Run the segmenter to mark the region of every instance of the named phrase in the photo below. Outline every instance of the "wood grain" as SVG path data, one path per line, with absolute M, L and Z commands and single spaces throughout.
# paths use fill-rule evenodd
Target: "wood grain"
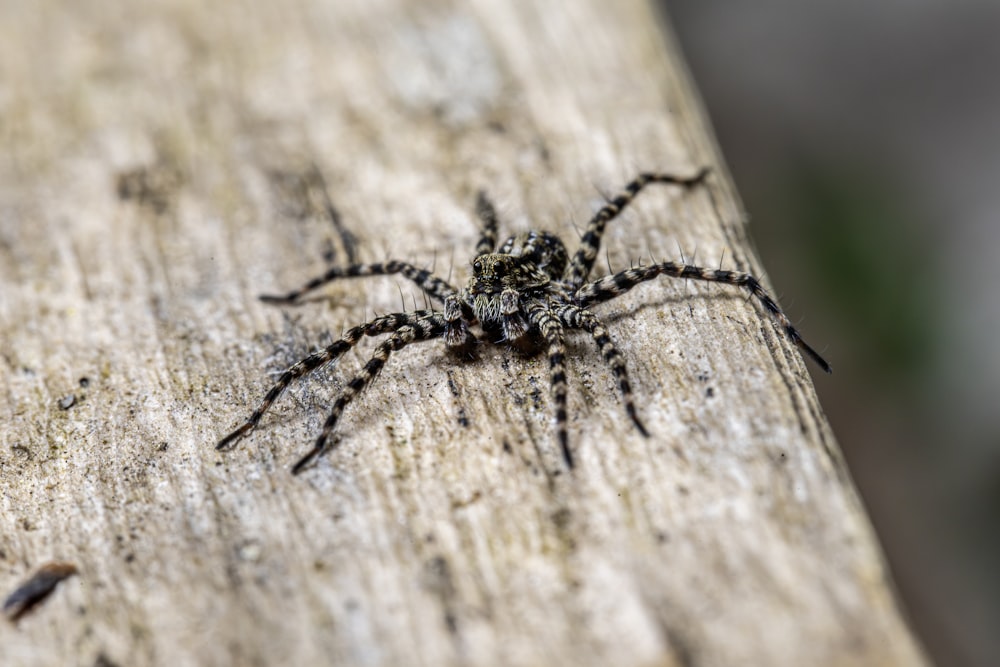
M 258 302 L 257 294 L 291 289 L 332 263 L 402 258 L 464 282 L 477 233 L 473 200 L 482 187 L 497 201 L 505 232 L 544 227 L 572 241 L 597 206 L 639 170 L 714 171 L 704 189 L 650 189 L 609 231 L 599 271 L 645 259 L 686 257 L 761 274 L 742 211 L 667 28 L 643 0 L 538 2 L 364 0 L 202 3 L 163 0 L 139 3 L 0 2 L 0 369 L 0 587 L 4 595 L 46 560 L 68 561 L 80 571 L 17 625 L 0 622 L 0 655 L 5 665 L 735 665 L 921 665 L 926 661 L 900 614 L 882 558 L 799 354 L 751 300 L 729 288 L 661 279 L 598 309 L 627 360 L 649 440 L 635 432 L 590 339 L 573 338 L 569 357 L 571 439 L 579 466 L 567 474 L 553 438 L 545 361 L 490 347 L 467 363 L 433 342 L 403 350 L 342 420 L 339 448 L 297 479 L 287 469 L 309 447 L 338 391 L 371 351 L 371 342 L 291 389 L 255 433 L 230 454 L 213 450 L 216 440 L 246 417 L 281 369 L 373 314 L 423 305 L 423 298 L 405 281 L 388 278 L 343 281 L 302 306 L 281 308 Z M 804 330 L 821 349 L 823 332 Z

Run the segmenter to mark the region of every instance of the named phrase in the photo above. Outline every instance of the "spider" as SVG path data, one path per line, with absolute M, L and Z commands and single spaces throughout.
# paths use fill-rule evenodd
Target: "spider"
M 592 217 L 572 258 L 561 240 L 551 233 L 532 231 L 512 236 L 497 247 L 497 213 L 483 191 L 478 196 L 475 209 L 483 227 L 471 265 L 473 274 L 466 286 L 459 290 L 426 270 L 398 260 L 333 268 L 285 295 L 261 295 L 263 302 L 294 305 L 306 294 L 336 279 L 397 273 L 413 282 L 441 307 L 388 314 L 346 330 L 342 338 L 294 364 L 281 375 L 246 422 L 217 442 L 216 450 L 228 449 L 257 426 L 265 412 L 292 382 L 341 357 L 364 337 L 386 335 L 362 370 L 350 380 L 336 400 L 314 445 L 291 469 L 295 475 L 332 447 L 331 436 L 346 406 L 374 380 L 392 354 L 415 342 L 443 338 L 447 348 L 467 352 L 480 341 L 508 345 L 526 351 L 547 348 L 556 435 L 566 467 L 575 466 L 567 432 L 567 388 L 564 341 L 567 330 L 582 330 L 589 333 L 616 379 L 626 413 L 642 435 L 649 435 L 636 410 L 625 362 L 598 316 L 590 308 L 625 293 L 637 285 L 661 275 L 740 286 L 755 297 L 802 352 L 829 374 L 831 367 L 803 338 L 756 278 L 749 273 L 706 268 L 667 261 L 632 268 L 588 282 L 606 226 L 650 183 L 670 184 L 688 189 L 703 182 L 710 171 L 703 169 L 693 176 L 683 177 L 661 173 L 641 173 Z

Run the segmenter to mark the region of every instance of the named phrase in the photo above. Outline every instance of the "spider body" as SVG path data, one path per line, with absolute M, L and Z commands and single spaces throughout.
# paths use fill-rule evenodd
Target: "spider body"
M 472 262 L 473 275 L 468 284 L 457 296 L 445 300 L 446 311 L 451 314 L 448 341 L 469 340 L 466 334 L 468 323 L 478 324 L 491 342 L 510 344 L 524 350 L 531 350 L 536 346 L 538 330 L 526 317 L 529 306 L 540 301 L 569 302 L 570 294 L 560 280 L 568 259 L 564 244 L 551 233 L 533 231 L 509 238 L 496 252 L 479 255 Z M 456 318 L 454 304 L 457 300 L 460 316 Z
M 386 335 L 362 370 L 348 382 L 332 408 L 314 447 L 292 468 L 295 474 L 331 447 L 331 435 L 345 407 L 374 380 L 392 354 L 411 343 L 442 338 L 450 349 L 469 351 L 480 339 L 475 332 L 477 326 L 487 341 L 524 350 L 547 349 L 557 439 L 566 465 L 572 469 L 574 461 L 568 440 L 566 402 L 565 332 L 579 329 L 590 335 L 617 382 L 625 410 L 641 434 L 648 435 L 635 408 L 625 362 L 599 318 L 589 307 L 619 296 L 639 284 L 662 275 L 727 284 L 744 288 L 758 301 L 803 353 L 829 373 L 831 367 L 808 345 L 755 277 L 746 273 L 667 262 L 635 267 L 587 283 L 606 225 L 649 183 L 666 183 L 689 188 L 701 183 L 709 171 L 703 170 L 690 178 L 643 172 L 595 214 L 586 227 L 579 249 L 570 257 L 562 241 L 552 233 L 531 231 L 510 237 L 497 247 L 497 213 L 482 192 L 476 203 L 483 229 L 472 262 L 472 275 L 466 286 L 459 290 L 425 270 L 400 261 L 336 267 L 284 296 L 261 296 L 264 302 L 294 304 L 305 294 L 333 280 L 372 275 L 399 274 L 413 282 L 441 307 L 385 315 L 347 330 L 343 338 L 296 363 L 282 374 L 247 421 L 219 442 L 216 449 L 226 449 L 255 428 L 266 411 L 291 382 L 340 357 L 365 336 Z

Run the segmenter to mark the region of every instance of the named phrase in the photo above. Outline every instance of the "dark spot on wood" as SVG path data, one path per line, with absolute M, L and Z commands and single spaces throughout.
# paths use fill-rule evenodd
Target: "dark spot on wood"
M 33 458 L 33 456 L 30 449 L 29 449 L 23 445 L 17 444 L 11 445 L 11 451 L 19 457 L 25 460 L 29 460 Z
M 456 499 L 451 502 L 451 509 L 461 509 L 470 505 L 478 501 L 482 498 L 482 491 L 477 490 L 469 497 L 465 499 Z
M 49 562 L 39 567 L 33 574 L 5 599 L 3 606 L 3 612 L 11 622 L 16 622 L 49 596 L 60 582 L 78 572 L 76 566 L 67 562 Z
M 93 667 L 119 667 L 119 664 L 114 661 L 107 656 L 104 652 L 98 654 L 95 660 Z
M 453 373 L 449 370 L 446 374 L 448 379 L 447 381 L 449 389 L 454 398 L 459 399 L 461 395 L 458 388 L 457 384 L 454 380 Z M 468 428 L 470 424 L 464 405 L 458 404 L 458 422 L 461 427 Z
M 424 565 L 424 586 L 439 598 L 443 608 L 443 621 L 450 634 L 455 635 L 457 631 L 457 618 L 454 607 L 456 591 L 449 563 L 443 556 L 438 555 L 431 558 Z
M 141 166 L 118 173 L 116 180 L 116 191 L 120 200 L 134 203 L 150 208 L 155 214 L 161 214 L 167 211 L 175 200 L 184 180 L 183 175 L 178 167 L 163 160 L 153 164 Z
M 560 530 L 568 530 L 572 515 L 571 511 L 567 508 L 562 508 L 552 513 L 551 518 L 556 527 Z

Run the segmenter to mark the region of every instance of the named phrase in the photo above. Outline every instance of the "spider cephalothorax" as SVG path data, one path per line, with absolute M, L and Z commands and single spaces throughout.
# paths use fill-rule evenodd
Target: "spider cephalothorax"
M 479 254 L 472 262 L 473 275 L 468 284 L 458 295 L 445 298 L 446 319 L 449 323 L 448 342 L 469 341 L 466 325 L 471 322 L 477 322 L 492 342 L 506 342 L 524 349 L 531 349 L 533 341 L 526 340 L 535 330 L 526 319 L 527 306 L 540 299 L 569 301 L 569 294 L 560 280 L 568 260 L 564 245 L 558 238 L 548 232 L 529 232 L 509 238 L 498 251 Z M 457 312 L 465 315 L 456 317 Z
M 314 447 L 293 467 L 294 474 L 331 447 L 331 434 L 346 405 L 373 381 L 392 353 L 414 342 L 444 337 L 447 347 L 467 350 L 479 341 L 473 329 L 479 327 L 488 342 L 512 345 L 524 349 L 547 348 L 557 436 L 566 465 L 572 468 L 574 460 L 568 442 L 566 405 L 565 332 L 578 329 L 589 333 L 616 379 L 627 414 L 643 435 L 648 435 L 635 408 L 625 363 L 599 318 L 589 308 L 618 296 L 640 283 L 662 275 L 740 286 L 756 297 L 794 343 L 828 373 L 831 367 L 808 345 L 755 277 L 747 273 L 699 267 L 676 262 L 662 262 L 632 268 L 587 283 L 606 225 L 649 183 L 664 183 L 690 187 L 702 182 L 708 173 L 705 169 L 691 178 L 643 172 L 595 214 L 582 237 L 580 247 L 570 259 L 561 240 L 549 232 L 528 232 L 511 237 L 496 248 L 497 217 L 494 208 L 481 192 L 476 210 L 484 226 L 472 262 L 473 274 L 465 288 L 459 290 L 425 270 L 400 261 L 333 268 L 294 291 L 281 296 L 261 296 L 263 300 L 274 303 L 295 303 L 306 293 L 336 279 L 372 275 L 399 274 L 412 281 L 443 307 L 385 315 L 349 329 L 341 339 L 295 364 L 283 373 L 248 420 L 218 443 L 217 449 L 227 448 L 255 428 L 266 411 L 292 381 L 343 355 L 364 336 L 386 335 L 364 367 L 346 386 L 335 402 Z

